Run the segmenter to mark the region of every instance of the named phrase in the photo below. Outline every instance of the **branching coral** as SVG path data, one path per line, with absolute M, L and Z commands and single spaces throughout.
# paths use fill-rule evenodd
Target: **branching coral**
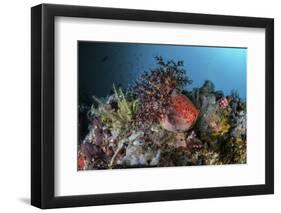
M 162 57 L 155 57 L 156 60 L 159 67 L 153 70 L 148 71 L 143 73 L 138 81 L 136 81 L 133 90 L 136 95 L 139 99 L 141 103 L 140 109 L 137 115 L 137 120 L 143 123 L 151 124 L 159 121 L 160 118 L 169 111 L 171 100 L 171 96 L 174 90 L 182 90 L 184 86 L 193 82 L 187 77 L 183 68 L 183 61 L 176 62 L 172 60 L 165 62 Z

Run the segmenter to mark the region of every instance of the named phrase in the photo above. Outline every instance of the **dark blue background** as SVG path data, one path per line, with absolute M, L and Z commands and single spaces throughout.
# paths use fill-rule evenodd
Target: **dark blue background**
M 227 96 L 233 88 L 237 90 L 240 96 L 244 99 L 246 98 L 246 64 L 247 48 L 214 47 L 190 46 L 147 44 L 123 43 L 101 42 L 94 42 L 78 41 L 79 71 L 79 94 L 80 102 L 91 102 L 92 95 L 103 97 L 109 94 L 114 82 L 116 85 L 121 84 L 126 87 L 139 77 L 142 72 L 153 68 L 157 66 L 154 56 L 162 56 L 164 59 L 183 60 L 185 68 L 189 77 L 194 82 L 186 88 L 189 90 L 195 87 L 200 87 L 206 79 L 214 82 L 216 89 L 222 90 Z

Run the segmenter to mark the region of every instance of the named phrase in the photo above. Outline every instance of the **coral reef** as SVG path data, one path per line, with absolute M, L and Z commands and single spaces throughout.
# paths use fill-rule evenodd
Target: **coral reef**
M 149 125 L 160 120 L 165 115 L 169 114 L 170 107 L 172 99 L 171 94 L 177 90 L 182 90 L 185 85 L 193 82 L 185 76 L 185 71 L 183 68 L 183 61 L 175 62 L 172 60 L 165 62 L 162 57 L 156 57 L 156 60 L 159 67 L 155 69 L 148 72 L 144 72 L 140 79 L 136 81 L 133 90 L 137 97 L 139 98 L 141 105 L 140 109 L 137 115 L 138 121 Z
M 165 62 L 162 57 L 156 57 L 157 68 L 143 73 L 131 88 L 124 89 L 113 85 L 113 94 L 103 98 L 93 97 L 94 101 L 91 107 L 80 107 L 89 110 L 87 117 L 89 125 L 89 131 L 78 146 L 78 170 L 105 169 L 152 167 L 206 165 L 215 165 L 245 163 L 247 159 L 246 146 L 246 101 L 241 99 L 235 90 L 226 96 L 222 91 L 217 90 L 212 82 L 207 80 L 200 88 L 194 88 L 190 91 L 185 88 L 193 82 L 187 76 L 182 61 L 176 62 L 172 60 Z
M 138 99 L 130 101 L 128 99 L 124 93 L 123 92 L 121 87 L 117 89 L 114 84 L 113 86 L 114 94 L 108 98 L 107 102 L 101 102 L 103 101 L 97 98 L 98 97 L 93 96 L 94 100 L 99 104 L 99 106 L 97 110 L 94 106 L 94 104 L 91 108 L 91 112 L 90 110 L 91 115 L 96 115 L 100 117 L 102 122 L 107 124 L 108 127 L 111 127 L 115 129 L 120 129 L 125 128 L 131 124 L 133 117 L 137 111 L 139 103 Z M 129 96 L 129 94 L 126 95 Z
M 161 126 L 165 129 L 170 130 L 168 131 L 178 132 L 187 131 L 196 122 L 199 112 L 199 111 L 187 97 L 181 94 L 177 94 L 173 93 L 171 96 L 170 110 L 165 114 L 161 116 L 160 123 Z

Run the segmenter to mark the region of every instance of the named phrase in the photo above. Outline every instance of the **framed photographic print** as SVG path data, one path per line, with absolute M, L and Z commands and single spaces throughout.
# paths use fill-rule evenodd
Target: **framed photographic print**
M 190 199 L 269 194 L 274 193 L 274 20 L 269 18 L 246 17 L 106 8 L 94 7 L 43 4 L 31 8 L 31 25 L 32 53 L 31 73 L 32 79 L 31 204 L 41 208 L 52 208 Z

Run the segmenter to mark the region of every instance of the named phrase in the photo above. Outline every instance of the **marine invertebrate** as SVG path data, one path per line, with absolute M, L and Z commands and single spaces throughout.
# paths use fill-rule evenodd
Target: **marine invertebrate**
M 199 120 L 197 124 L 198 131 L 201 133 L 201 137 L 209 141 L 216 141 L 217 137 L 228 133 L 230 126 L 229 116 L 229 112 L 228 108 L 229 106 L 229 102 L 227 98 L 223 96 L 223 92 L 215 90 L 215 85 L 210 81 L 205 81 L 203 85 L 198 91 L 199 91 L 198 95 L 200 112 Z
M 114 166 L 115 162 L 116 159 L 119 153 L 121 152 L 125 145 L 131 144 L 132 143 L 136 140 L 143 136 L 145 134 L 142 132 L 132 132 L 130 136 L 126 137 L 125 137 L 118 142 L 118 146 L 115 152 L 110 161 L 109 166 L 111 169 Z
M 130 143 L 126 149 L 126 153 L 124 157 L 120 160 L 120 164 L 125 165 L 132 167 L 149 166 L 157 166 L 159 162 L 161 154 L 161 151 L 156 149 L 153 147 L 147 146 L 143 141 L 139 140 L 136 140 L 131 143 Z
M 235 122 L 232 129 L 230 133 L 231 136 L 236 138 L 241 137 L 244 135 L 246 135 L 246 114 L 242 111 L 241 111 L 236 118 Z
M 113 97 L 116 101 L 116 106 L 110 101 L 107 103 L 102 101 L 98 98 L 97 97 L 93 97 L 96 102 L 98 103 L 98 107 L 96 108 L 93 104 L 90 111 L 92 115 L 96 115 L 100 117 L 102 122 L 106 125 L 111 128 L 120 130 L 125 128 L 125 126 L 130 126 L 131 122 L 132 122 L 135 115 L 138 110 L 139 106 L 139 99 L 131 100 L 129 102 L 128 98 L 123 91 L 122 88 L 117 88 L 113 84 L 114 97 Z
M 86 161 L 85 156 L 80 150 L 78 153 L 78 170 L 84 170 L 86 165 Z
M 102 124 L 99 118 L 97 117 L 93 117 L 91 123 L 94 133 L 95 137 L 95 139 L 94 143 L 100 146 L 101 144 L 102 146 L 103 140 L 103 135 L 104 137 L 103 133 Z
M 103 144 L 104 138 L 103 126 L 101 120 L 96 116 L 92 116 L 90 117 L 89 118 L 90 122 L 89 129 L 90 130 L 82 142 L 83 144 L 87 143 L 94 144 L 101 146 Z
M 229 104 L 229 103 L 226 97 L 222 97 L 219 101 L 219 104 L 220 108 L 225 109 Z
M 224 164 L 222 160 L 220 158 L 220 153 L 209 149 L 204 149 L 201 154 L 201 156 L 203 159 L 203 164 L 206 165 L 220 165 Z
M 104 160 L 105 158 L 105 154 L 101 147 L 95 144 L 89 143 L 83 143 L 85 144 L 81 144 L 81 149 L 79 159 L 79 169 L 84 169 L 88 167 L 93 163 L 98 160 Z
M 188 130 L 195 122 L 196 121 L 199 114 L 199 111 L 189 99 L 185 96 L 181 94 L 175 94 L 177 93 L 173 94 L 172 95 L 171 100 L 171 104 L 170 109 L 166 114 L 162 115 L 162 118 L 160 119 L 160 123 L 162 127 L 170 131 L 177 132 L 182 132 Z
M 159 67 L 155 69 L 145 72 L 141 75 L 140 79 L 136 81 L 133 90 L 136 95 L 139 99 L 141 103 L 141 107 L 137 114 L 137 119 L 140 123 L 150 124 L 157 123 L 166 115 L 170 113 L 171 104 L 173 91 L 181 91 L 186 85 L 191 83 L 192 81 L 186 76 L 182 61 L 175 62 L 172 60 L 165 62 L 162 57 L 156 57 L 156 60 Z
M 239 137 L 234 140 L 234 144 L 233 153 L 234 153 L 233 162 L 238 163 L 246 163 L 247 159 L 247 156 L 246 149 L 247 151 L 246 142 L 245 138 L 244 140 L 240 137 Z
M 185 73 L 182 62 L 165 61 L 160 57 L 156 57 L 158 67 L 143 74 L 133 87 L 125 90 L 113 85 L 113 94 L 102 98 L 94 98 L 95 102 L 88 114 L 87 124 L 89 124 L 88 133 L 78 146 L 78 153 L 77 160 L 79 170 L 98 169 L 108 169 L 142 167 L 181 166 L 204 165 L 215 165 L 237 163 L 246 163 L 246 101 L 240 98 L 237 92 L 233 91 L 226 97 L 222 91 L 215 89 L 214 83 L 208 80 L 200 87 L 188 91 L 186 86 L 191 83 Z

